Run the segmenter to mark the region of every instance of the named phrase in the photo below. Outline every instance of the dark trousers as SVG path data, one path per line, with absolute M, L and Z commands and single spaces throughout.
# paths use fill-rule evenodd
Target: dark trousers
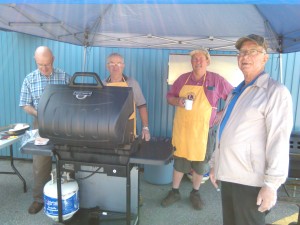
M 261 187 L 255 187 L 243 185 L 227 182 L 222 182 L 221 185 L 222 200 L 223 220 L 223 225 L 265 225 L 265 219 L 266 213 L 259 212 L 256 203 L 257 197 Z

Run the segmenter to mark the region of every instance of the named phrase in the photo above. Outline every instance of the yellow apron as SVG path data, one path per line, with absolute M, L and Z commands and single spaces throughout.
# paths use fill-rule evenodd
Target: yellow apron
M 205 94 L 204 89 L 204 85 L 206 77 L 205 74 L 203 85 L 201 86 L 189 85 L 185 85 L 190 78 L 191 74 L 186 81 L 179 94 L 179 97 L 188 98 L 191 94 L 193 97 L 193 105 L 192 110 L 185 110 L 185 108 L 177 107 L 174 119 L 172 144 L 177 149 L 174 153 L 175 156 L 185 158 L 190 161 L 204 161 L 205 157 L 208 137 L 210 116 L 211 118 L 212 107 Z
M 125 77 L 122 77 L 123 81 L 122 82 L 118 82 L 106 83 L 106 86 L 123 87 L 129 87 L 127 83 L 124 78 Z M 129 120 L 134 120 L 134 135 L 136 138 L 136 112 L 135 101 L 134 103 L 134 107 L 133 112 L 129 118 Z

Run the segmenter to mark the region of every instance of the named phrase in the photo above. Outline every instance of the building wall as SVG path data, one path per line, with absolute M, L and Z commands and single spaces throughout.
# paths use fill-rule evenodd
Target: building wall
M 19 94 L 24 77 L 37 67 L 32 56 L 37 46 L 44 45 L 49 46 L 53 51 L 55 58 L 54 66 L 64 69 L 68 73 L 72 75 L 76 72 L 84 71 L 95 72 L 99 75 L 101 79 L 105 79 L 108 75 L 105 64 L 106 57 L 113 52 L 118 52 L 124 56 L 126 65 L 124 73 L 133 77 L 139 82 L 145 96 L 147 102 L 149 114 L 149 125 L 152 136 L 170 137 L 172 132 L 172 125 L 174 113 L 174 107 L 168 105 L 165 97 L 169 87 L 167 84 L 169 54 L 185 54 L 189 51 L 181 50 L 145 49 L 129 48 L 110 48 L 94 47 L 85 49 L 81 46 L 77 46 L 18 33 L 10 32 L 0 31 L 0 118 L 0 127 L 15 123 L 31 123 L 32 119 L 18 106 L 19 102 Z M 282 55 L 282 63 L 283 67 L 282 80 L 291 92 L 293 97 L 294 107 L 294 130 L 300 130 L 300 118 L 297 113 L 299 106 L 299 98 L 300 56 L 300 52 Z M 274 79 L 280 80 L 279 61 L 279 54 L 270 55 L 270 59 L 266 67 L 266 71 L 270 73 Z M 31 156 L 22 155 L 18 150 L 20 144 L 15 144 L 14 156 L 21 158 L 31 158 Z M 8 155 L 8 148 L 0 151 L 0 156 Z M 231 54 L 228 52 L 213 52 L 210 54 Z M 141 124 L 138 119 L 138 131 L 140 130 Z M 84 67 L 84 54 L 87 62 Z

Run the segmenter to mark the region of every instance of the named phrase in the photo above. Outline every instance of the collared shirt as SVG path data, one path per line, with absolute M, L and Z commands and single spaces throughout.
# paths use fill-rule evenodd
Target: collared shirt
M 246 88 L 254 84 L 254 83 L 258 78 L 261 75 L 265 73 L 264 70 L 263 72 L 259 74 L 256 78 L 252 80 L 249 84 L 245 85 L 245 81 L 243 81 L 232 91 L 232 95 L 233 95 L 232 99 L 229 104 L 225 114 L 220 124 L 219 131 L 219 140 L 221 137 L 222 133 L 227 121 L 230 116 L 233 109 L 235 105 L 235 104 L 239 97 L 243 92 Z
M 70 81 L 71 76 L 66 73 L 62 70 L 57 68 L 53 68 L 53 71 L 49 78 L 42 74 L 40 72 L 38 69 L 32 72 L 26 76 L 23 82 L 21 89 L 19 106 L 24 106 L 28 105 L 33 106 L 37 111 L 39 100 L 45 88 L 48 84 L 68 84 Z
M 142 107 L 146 105 L 146 101 L 139 84 L 138 83 L 133 77 L 127 76 L 126 77 L 123 73 L 123 77 L 128 86 L 132 88 L 134 97 L 134 101 L 136 105 L 138 108 Z M 112 82 L 109 76 L 103 83 L 105 86 L 108 83 Z
M 226 99 L 227 97 L 233 88 L 231 84 L 224 78 L 218 74 L 213 72 L 207 71 L 204 86 L 204 91 L 207 98 L 213 108 L 210 120 L 210 127 L 212 127 L 217 112 L 217 108 L 219 99 L 227 100 Z M 204 81 L 204 76 L 198 81 L 196 81 L 192 71 L 184 74 L 177 78 L 177 79 L 171 87 L 168 93 L 167 94 L 167 98 L 175 97 L 179 97 L 179 93 L 183 85 L 193 85 L 202 86 Z M 188 77 L 190 77 L 191 78 L 187 81 Z

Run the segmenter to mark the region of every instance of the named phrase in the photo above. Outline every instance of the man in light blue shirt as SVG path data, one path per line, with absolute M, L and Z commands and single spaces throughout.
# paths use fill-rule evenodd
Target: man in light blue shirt
M 49 84 L 68 84 L 70 80 L 70 76 L 60 69 L 53 68 L 54 57 L 51 50 L 45 46 L 41 46 L 36 49 L 34 57 L 37 67 L 37 69 L 26 76 L 23 82 L 20 95 L 20 101 L 19 106 L 23 108 L 25 112 L 34 117 L 34 123 L 33 128 L 38 129 L 37 112 L 39 100 L 45 88 Z M 43 207 L 43 188 L 46 182 L 50 180 L 50 174 L 52 167 L 52 160 L 50 156 L 41 156 L 33 155 L 33 174 L 34 178 L 33 195 L 34 200 L 27 211 L 31 214 L 35 214 L 39 212 Z

